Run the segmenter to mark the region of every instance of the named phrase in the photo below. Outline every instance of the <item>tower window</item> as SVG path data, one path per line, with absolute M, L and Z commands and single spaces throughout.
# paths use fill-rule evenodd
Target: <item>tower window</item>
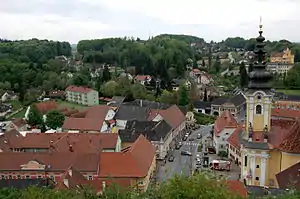
M 257 105 L 256 108 L 256 114 L 262 114 L 262 106 L 261 105 Z
M 261 99 L 261 95 L 258 95 L 257 98 L 259 101 Z

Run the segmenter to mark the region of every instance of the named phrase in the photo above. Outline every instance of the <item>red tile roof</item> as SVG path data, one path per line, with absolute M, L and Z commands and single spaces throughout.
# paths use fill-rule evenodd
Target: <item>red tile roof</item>
M 300 153 L 300 121 L 298 118 L 295 123 L 293 125 L 289 130 L 289 132 L 279 146 L 279 149 L 284 152 L 291 153 Z
M 240 135 L 238 134 L 242 133 L 243 128 L 240 124 L 240 126 L 237 127 L 239 128 L 236 128 L 232 134 L 228 137 L 227 142 L 231 145 L 238 149 L 240 149 L 239 137 Z
M 63 152 L 69 152 L 70 146 L 71 144 L 73 152 L 88 153 L 97 152 L 101 149 L 115 149 L 117 144 L 118 138 L 118 134 L 99 133 L 95 134 L 75 133 L 27 133 L 25 137 L 22 137 L 16 141 L 12 140 L 11 144 L 11 148 L 40 148 L 51 149 L 52 151 Z
M 285 109 L 277 108 L 273 108 L 271 114 L 271 116 L 275 117 L 288 118 L 294 118 L 292 119 L 299 117 L 300 117 L 300 112 L 299 110 Z
M 214 134 L 217 135 L 225 128 L 237 128 L 238 125 L 236 120 L 231 113 L 227 110 L 226 110 L 218 117 L 214 124 Z
M 57 103 L 54 101 L 44 101 L 46 102 L 42 102 L 35 104 L 38 110 L 43 114 L 45 114 L 50 111 L 53 110 L 57 109 L 58 107 Z
M 15 118 L 17 119 L 13 119 L 11 122 L 18 128 L 22 127 L 26 125 L 26 121 L 24 119 L 20 118 Z
M 59 90 L 55 91 L 50 91 L 49 94 L 50 97 L 60 97 L 65 95 L 65 91 L 62 91 Z
M 185 121 L 185 116 L 178 107 L 179 106 L 174 105 L 169 108 L 165 110 L 160 110 L 159 113 L 168 124 L 174 129 L 175 129 Z
M 229 190 L 233 192 L 238 194 L 240 196 L 244 198 L 246 198 L 248 195 L 247 190 L 245 186 L 241 181 L 235 180 L 228 180 L 227 183 Z
M 277 174 L 276 173 L 276 178 L 280 189 L 287 189 L 294 188 L 298 190 L 300 190 L 300 164 L 299 162 L 291 166 Z
M 41 164 L 46 165 L 50 165 L 49 171 L 64 171 L 72 165 L 78 170 L 82 172 L 86 171 L 87 172 L 97 172 L 99 165 L 100 157 L 98 153 L 87 154 L 71 153 L 26 153 L 6 152 L 2 152 L 0 155 L 0 170 L 11 171 L 17 171 L 21 170 L 21 165 L 25 165 L 32 161 L 36 161 Z
M 271 122 L 271 129 L 268 133 L 268 138 L 269 148 L 271 149 L 278 148 L 280 144 L 287 135 L 289 132 L 290 127 L 294 124 L 295 121 L 293 120 L 276 120 L 272 119 Z
M 72 85 L 70 85 L 70 86 L 66 88 L 66 91 L 76 92 L 81 93 L 88 93 L 92 91 L 94 89 L 83 87 L 80 86 L 80 87 Z
M 67 118 L 64 122 L 62 129 L 71 130 L 90 131 L 100 131 L 104 121 L 107 114 L 110 109 L 110 107 L 106 105 L 100 105 L 98 106 L 93 106 L 86 110 L 86 113 L 84 118 L 74 117 Z
M 137 75 L 135 78 L 135 80 L 140 81 L 144 81 L 151 78 L 149 75 Z
M 125 151 L 119 152 L 102 152 L 101 154 L 100 173 L 100 177 L 122 177 L 122 178 L 126 177 L 130 178 L 133 177 L 145 177 L 148 173 L 149 169 L 152 164 L 152 162 L 155 158 L 155 154 L 156 152 L 155 148 L 144 136 L 140 135 L 138 139 L 134 142 L 132 146 Z

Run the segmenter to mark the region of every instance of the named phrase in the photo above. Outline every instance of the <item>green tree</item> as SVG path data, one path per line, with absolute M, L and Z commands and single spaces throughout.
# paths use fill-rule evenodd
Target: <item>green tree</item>
M 102 75 L 102 80 L 105 82 L 109 81 L 111 78 L 111 74 L 107 65 L 105 65 Z
M 29 125 L 33 126 L 42 127 L 44 124 L 43 116 L 35 104 L 34 104 L 30 106 L 30 108 L 28 116 L 28 121 L 27 121 Z
M 216 72 L 218 74 L 221 68 L 221 65 L 220 61 L 219 56 L 217 56 L 215 61 L 214 64 L 214 69 Z
M 62 126 L 64 122 L 65 118 L 64 113 L 63 115 L 60 111 L 56 110 L 51 110 L 53 111 L 49 111 L 46 115 L 46 123 L 45 121 L 46 126 L 52 129 L 56 129 L 62 127 Z
M 190 101 L 189 98 L 188 90 L 187 89 L 185 85 L 181 85 L 179 88 L 178 92 L 179 94 L 179 105 L 184 106 L 188 105 Z
M 244 63 L 242 63 L 239 68 L 240 78 L 240 87 L 243 88 L 247 87 L 248 83 L 248 77 L 246 69 Z
M 205 67 L 205 60 L 203 58 L 202 63 L 202 67 Z

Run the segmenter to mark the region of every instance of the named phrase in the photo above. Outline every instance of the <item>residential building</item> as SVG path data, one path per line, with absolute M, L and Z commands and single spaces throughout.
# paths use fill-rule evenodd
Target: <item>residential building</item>
M 246 99 L 244 95 L 244 94 L 241 93 L 232 97 L 219 97 L 215 99 L 211 102 L 211 108 L 212 114 L 217 116 L 223 114 L 221 113 L 227 110 L 235 117 L 238 118 L 238 117 L 243 118 L 245 114 L 244 111 L 245 111 Z
M 279 63 L 294 64 L 294 57 L 295 57 L 289 48 L 286 48 L 283 52 L 277 53 L 272 53 L 270 57 L 270 62 L 273 63 Z
M 8 114 L 11 113 L 11 109 L 12 107 L 8 105 L 4 104 L 1 103 L 0 106 L 0 117 L 4 117 Z
M 123 148 L 127 147 L 131 145 L 135 142 L 139 135 L 143 135 L 145 137 L 155 146 L 156 150 L 156 157 L 159 159 L 163 159 L 166 157 L 167 153 L 171 146 L 172 138 L 172 128 L 165 120 L 157 121 L 159 122 L 151 121 L 140 121 L 135 120 L 131 121 L 128 121 L 124 130 L 119 130 L 119 135 L 121 139 Z
M 114 127 L 116 123 L 114 119 L 116 113 L 115 112 L 112 108 L 106 105 L 97 105 L 99 106 L 94 106 L 90 107 L 84 112 L 80 113 L 83 115 L 76 115 L 76 117 L 72 117 L 66 118 L 62 127 L 63 131 L 68 132 L 87 132 L 91 133 L 98 132 L 105 132 L 110 130 Z
M 231 113 L 227 110 L 226 110 L 217 118 L 214 124 L 213 144 L 213 145 L 216 149 L 216 151 L 217 155 L 220 151 L 225 151 L 226 153 L 228 148 L 227 144 L 227 140 L 235 130 L 236 129 L 238 125 L 236 120 Z
M 73 86 L 69 86 L 66 90 L 66 99 L 67 101 L 76 103 L 89 106 L 98 105 L 99 103 L 99 96 L 98 91 L 96 91 L 90 88 L 81 87 Z
M 240 129 L 238 142 L 239 140 L 242 163 L 241 166 L 241 176 L 245 184 L 253 186 L 270 187 L 278 187 L 279 183 L 276 178 L 276 175 L 282 172 L 300 161 L 300 150 L 299 146 L 300 134 L 300 120 L 296 119 L 296 121 L 280 119 L 272 120 L 272 108 L 273 94 L 271 91 L 271 82 L 272 74 L 266 70 L 264 43 L 265 38 L 262 35 L 262 30 L 260 29 L 255 52 L 256 54 L 256 61 L 254 64 L 254 69 L 251 74 L 247 92 L 246 91 L 247 101 L 247 116 L 245 129 Z
M 178 91 L 180 86 L 182 85 L 186 86 L 186 88 L 190 89 L 191 85 L 191 83 L 189 80 L 181 79 L 180 79 L 176 78 L 178 79 L 173 79 L 171 82 L 171 84 L 173 91 Z
M 9 100 L 16 100 L 18 99 L 18 95 L 16 94 L 12 91 L 5 91 L 1 93 L 1 102 L 5 102 Z
M 197 101 L 193 103 L 194 108 L 194 112 L 197 113 L 207 114 L 211 114 L 211 103 L 209 102 L 201 101 Z
M 79 152 L 83 151 L 91 153 L 100 151 L 107 152 L 119 152 L 121 149 L 121 141 L 118 135 L 119 134 L 102 133 L 93 134 L 71 133 L 20 133 L 15 130 L 11 130 L 0 136 L 0 152 L 19 152 L 36 153 L 47 152 L 45 153 L 54 152 Z
M 149 108 L 138 106 L 131 105 L 127 105 L 123 104 L 125 105 L 120 106 L 117 111 L 115 117 L 116 121 L 116 125 L 118 129 L 125 129 L 127 121 L 135 120 L 142 121 L 147 121 L 147 118 L 149 114 L 150 110 Z
M 137 82 L 143 85 L 148 84 L 150 83 L 152 78 L 150 77 L 152 76 L 146 75 L 138 75 L 134 78 L 135 82 Z
M 278 74 L 283 75 L 285 74 L 294 67 L 294 64 L 282 63 L 268 63 L 267 68 L 267 70 L 271 72 L 273 74 Z

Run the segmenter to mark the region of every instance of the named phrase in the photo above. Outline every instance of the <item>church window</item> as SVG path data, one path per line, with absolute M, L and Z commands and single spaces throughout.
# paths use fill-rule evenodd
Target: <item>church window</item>
M 260 100 L 261 99 L 261 95 L 257 95 L 257 99 Z
M 261 105 L 257 105 L 256 108 L 256 114 L 262 114 L 262 106 Z

